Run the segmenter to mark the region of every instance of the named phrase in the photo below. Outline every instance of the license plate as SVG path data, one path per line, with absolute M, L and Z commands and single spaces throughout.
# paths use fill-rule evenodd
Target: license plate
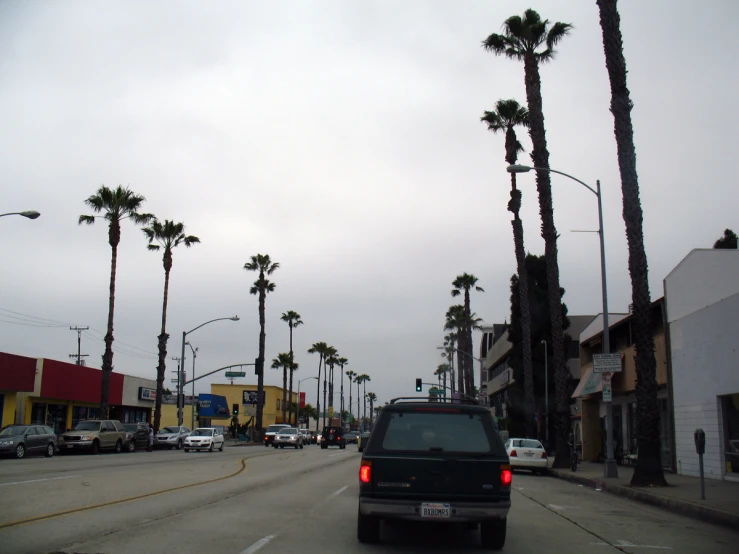
M 421 508 L 421 516 L 425 518 L 433 518 L 437 519 L 444 518 L 449 518 L 451 514 L 450 504 L 436 503 L 422 503 Z
M 533 457 L 534 454 L 531 452 L 526 452 L 524 453 L 526 457 Z
M 74 446 L 70 444 L 68 444 L 67 443 L 66 448 L 71 448 Z

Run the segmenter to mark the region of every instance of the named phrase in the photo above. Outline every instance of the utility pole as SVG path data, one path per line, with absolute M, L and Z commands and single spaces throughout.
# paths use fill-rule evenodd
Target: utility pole
M 69 354 L 69 358 L 77 358 L 76 365 L 83 366 L 85 361 L 81 359 L 89 354 L 81 354 L 81 335 L 82 331 L 90 329 L 87 327 L 83 327 L 85 328 L 75 326 L 70 328 L 70 330 L 76 331 L 78 335 L 78 347 L 77 354 Z

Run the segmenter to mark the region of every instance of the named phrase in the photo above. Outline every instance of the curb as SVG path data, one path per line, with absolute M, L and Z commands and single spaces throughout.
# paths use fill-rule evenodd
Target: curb
M 739 515 L 716 508 L 698 504 L 688 501 L 670 498 L 650 493 L 638 488 L 628 486 L 609 484 L 605 479 L 599 480 L 581 476 L 568 472 L 549 468 L 548 475 L 553 477 L 587 486 L 596 489 L 596 484 L 600 484 L 602 490 L 628 499 L 635 500 L 703 521 L 735 529 L 739 528 Z

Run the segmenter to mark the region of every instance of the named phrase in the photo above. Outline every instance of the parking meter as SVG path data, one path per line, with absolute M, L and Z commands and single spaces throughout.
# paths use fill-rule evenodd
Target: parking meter
M 696 453 L 701 454 L 705 454 L 705 432 L 701 429 L 697 429 L 694 433 L 694 438 L 696 449 Z

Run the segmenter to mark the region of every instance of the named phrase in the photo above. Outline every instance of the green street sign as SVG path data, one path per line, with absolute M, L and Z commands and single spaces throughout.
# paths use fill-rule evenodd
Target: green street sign
M 235 371 L 237 372 L 232 371 L 228 371 L 224 373 L 226 378 L 245 377 L 246 373 L 245 372 L 241 372 Z

